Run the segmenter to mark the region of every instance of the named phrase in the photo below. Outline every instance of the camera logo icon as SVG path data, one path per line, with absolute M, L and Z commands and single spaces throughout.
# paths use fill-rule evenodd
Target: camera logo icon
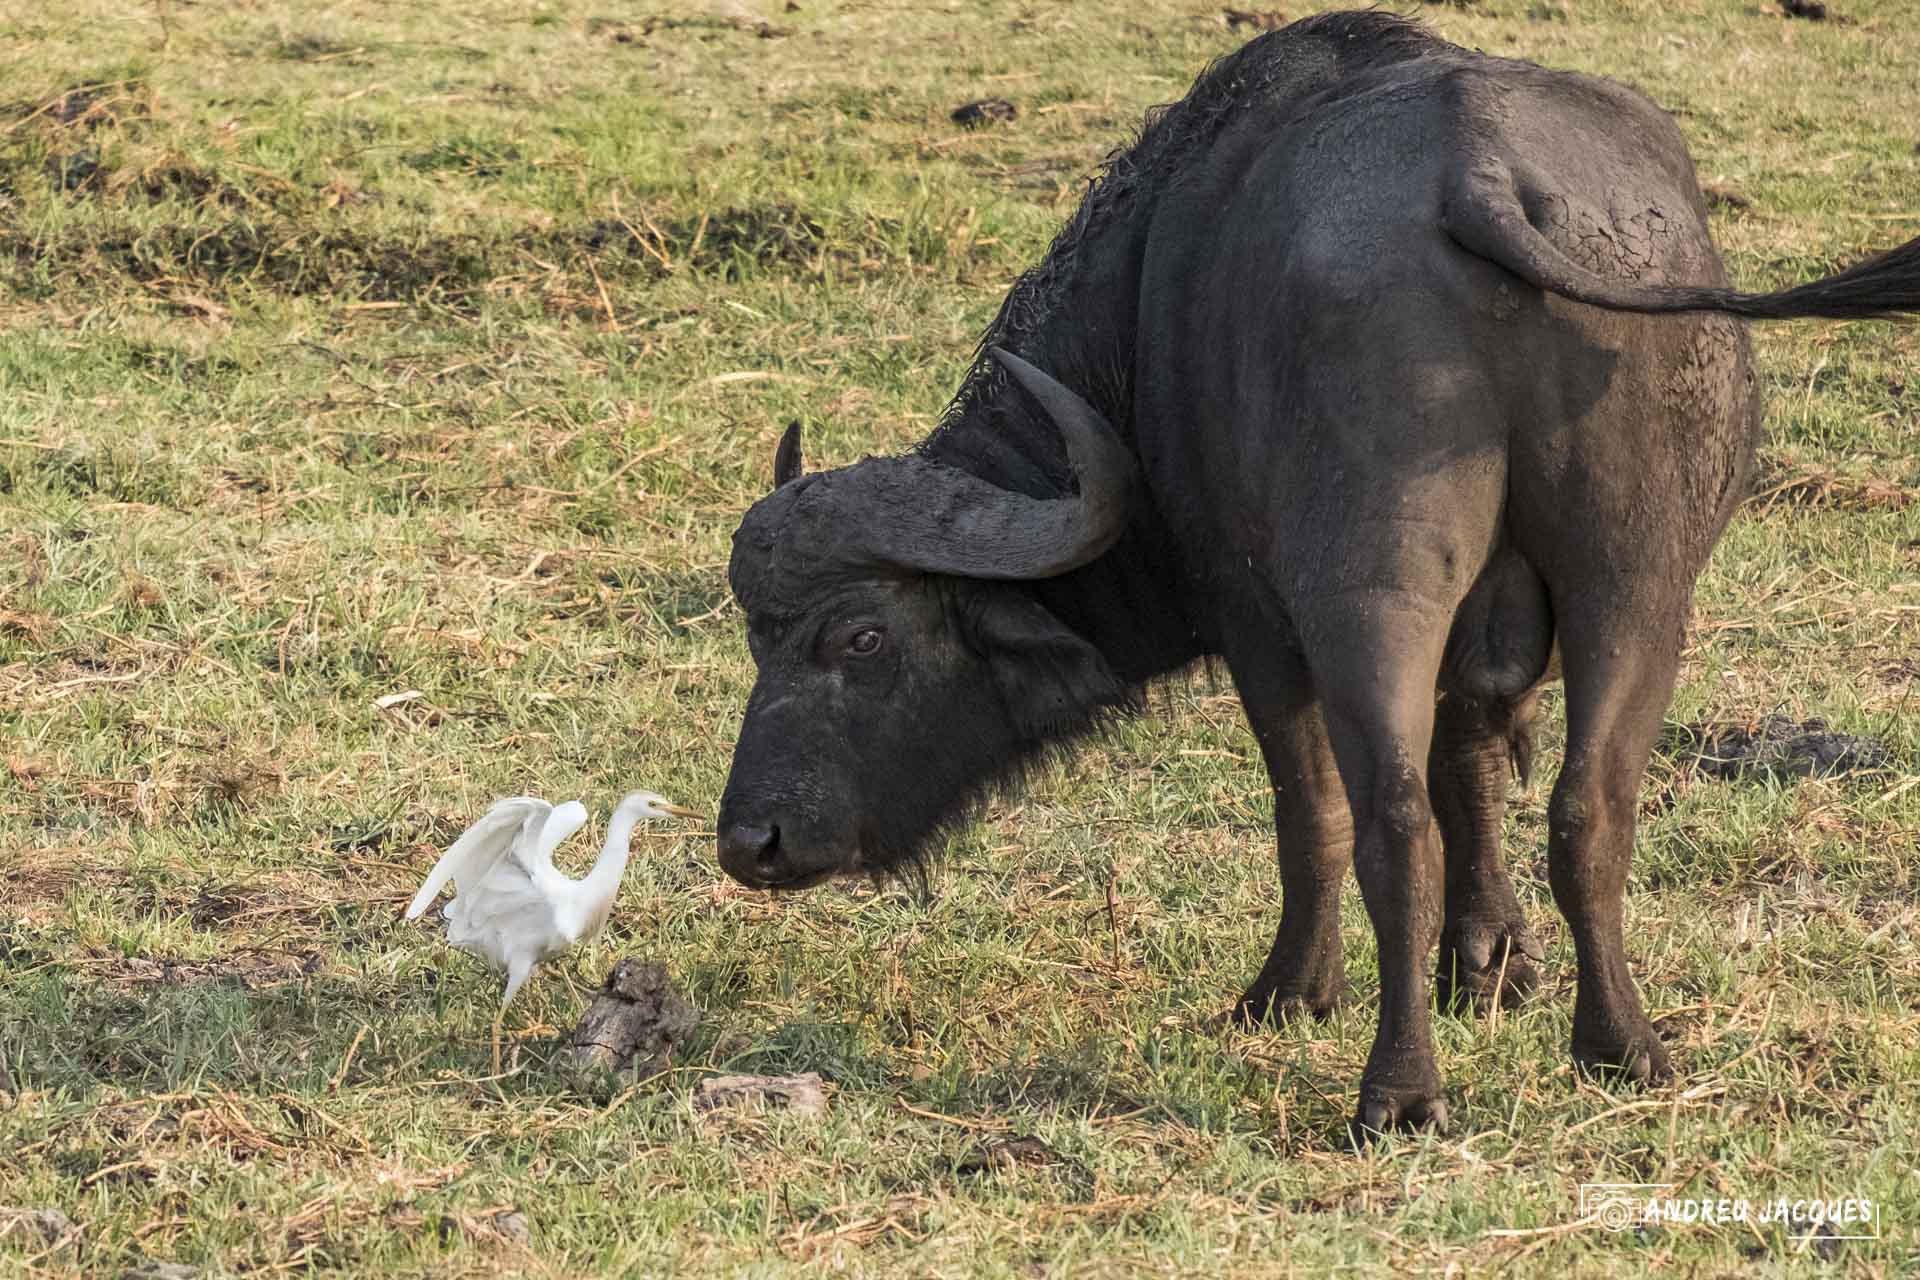
M 1673 1184 L 1596 1183 L 1579 1185 L 1579 1213 L 1582 1221 L 1592 1221 L 1609 1231 L 1624 1231 L 1642 1223 L 1648 1203 L 1672 1191 Z

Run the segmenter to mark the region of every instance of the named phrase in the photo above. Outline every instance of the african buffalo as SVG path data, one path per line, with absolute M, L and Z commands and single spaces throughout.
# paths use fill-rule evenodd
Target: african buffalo
M 1236 1008 L 1248 1020 L 1330 1008 L 1344 990 L 1337 901 L 1351 861 L 1379 942 L 1380 1016 L 1354 1123 L 1362 1131 L 1444 1124 L 1446 1105 L 1433 1054 L 1426 961 L 1438 940 L 1441 995 L 1488 1003 L 1525 994 L 1542 957 L 1504 870 L 1500 847 L 1508 769 L 1526 769 L 1537 691 L 1557 671 L 1565 680 L 1568 747 L 1550 802 L 1549 880 L 1578 952 L 1574 1059 L 1643 1082 L 1670 1075 L 1667 1053 L 1640 1006 L 1622 943 L 1622 907 L 1640 781 L 1672 690 L 1694 583 L 1748 483 L 1760 414 L 1743 318 L 1860 317 L 1920 309 L 1920 239 L 1835 276 L 1766 296 L 1730 290 L 1683 138 L 1663 111 L 1619 84 L 1459 49 L 1402 18 L 1374 11 L 1325 14 L 1263 36 L 1214 65 L 1114 157 L 1041 263 L 1013 287 L 939 428 L 912 453 L 802 476 L 795 431 L 782 442 L 773 489 L 739 525 L 729 572 L 758 670 L 720 812 L 719 860 L 747 886 L 800 889 L 836 872 L 897 870 L 1036 755 L 1133 708 L 1146 682 L 1212 655 L 1224 659 L 1260 743 L 1273 787 L 1283 908 L 1271 954 Z

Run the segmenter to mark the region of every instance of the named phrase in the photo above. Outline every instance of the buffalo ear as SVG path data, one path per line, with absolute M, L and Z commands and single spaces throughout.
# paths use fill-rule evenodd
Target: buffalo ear
M 804 468 L 801 449 L 801 423 L 797 418 L 787 426 L 776 449 L 773 480 L 776 489 L 800 477 Z
M 976 594 L 966 610 L 968 640 L 986 660 L 1005 709 L 1024 739 L 1045 739 L 1080 728 L 1105 708 L 1124 699 L 1126 690 L 1097 649 L 1062 624 L 1050 612 L 1022 591 L 989 589 Z

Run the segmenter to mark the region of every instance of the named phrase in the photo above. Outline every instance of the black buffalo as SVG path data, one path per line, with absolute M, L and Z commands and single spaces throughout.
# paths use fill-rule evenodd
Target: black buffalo
M 1730 290 L 1684 141 L 1666 114 L 1622 85 L 1465 51 L 1387 13 L 1325 14 L 1262 37 L 1216 64 L 1115 157 L 1042 263 L 1015 284 L 940 427 L 913 452 L 803 477 L 792 431 L 776 460 L 776 488 L 742 520 L 729 569 L 758 671 L 720 813 L 719 858 L 748 886 L 798 889 L 837 872 L 895 870 L 1039 753 L 1132 708 L 1146 682 L 1212 655 L 1224 659 L 1262 748 L 1274 792 L 1283 909 L 1270 955 L 1237 1006 L 1244 1019 L 1328 1010 L 1344 991 L 1337 901 L 1351 861 L 1379 942 L 1379 1029 L 1363 1076 L 1356 1124 L 1365 1131 L 1445 1122 L 1432 1045 L 1426 964 L 1438 940 L 1440 995 L 1485 1004 L 1525 994 L 1542 956 L 1507 878 L 1499 846 L 1509 769 L 1526 767 L 1537 691 L 1557 671 L 1565 680 L 1568 746 L 1550 804 L 1549 877 L 1579 957 L 1572 1053 L 1581 1066 L 1657 1081 L 1671 1071 L 1629 976 L 1621 923 L 1639 783 L 1674 682 L 1693 585 L 1748 483 L 1760 419 L 1743 318 L 1856 317 L 1920 309 L 1920 241 L 1799 289 L 1758 296 Z

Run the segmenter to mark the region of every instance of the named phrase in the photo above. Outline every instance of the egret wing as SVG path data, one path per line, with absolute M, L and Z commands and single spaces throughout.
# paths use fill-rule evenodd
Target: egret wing
M 546 817 L 535 838 L 523 842 L 515 847 L 514 858 L 536 883 L 540 884 L 550 875 L 558 875 L 553 866 L 553 856 L 557 848 L 583 826 L 589 815 L 580 801 L 569 801 L 553 808 Z
M 419 918 L 449 879 L 455 880 L 459 891 L 477 887 L 490 870 L 511 852 L 532 820 L 543 823 L 553 808 L 548 803 L 532 797 L 521 796 L 499 801 L 456 841 L 438 861 L 405 913 L 408 920 Z
M 450 914 L 449 941 L 486 955 L 497 967 L 507 967 L 514 955 L 527 950 L 540 957 L 567 945 L 556 924 L 558 906 L 573 883 L 551 868 L 554 849 L 587 821 L 586 809 L 577 802 L 567 802 L 525 823 L 507 856 L 497 858 L 477 882 L 463 882 Z

